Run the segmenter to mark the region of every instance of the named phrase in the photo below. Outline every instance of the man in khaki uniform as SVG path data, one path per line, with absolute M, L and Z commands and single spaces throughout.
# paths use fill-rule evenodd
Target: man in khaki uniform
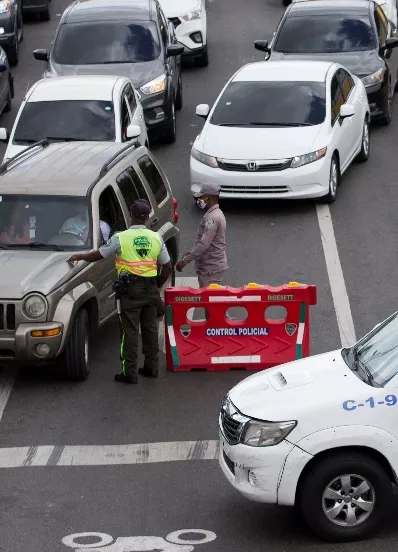
M 226 222 L 225 217 L 218 204 L 220 189 L 219 185 L 211 183 L 202 184 L 200 191 L 195 195 L 199 207 L 206 211 L 200 223 L 197 233 L 196 241 L 194 247 L 183 256 L 176 266 L 177 271 L 181 272 L 186 265 L 194 260 L 199 282 L 199 287 L 206 287 L 212 283 L 216 283 L 221 284 L 225 273 L 228 268 L 226 252 Z

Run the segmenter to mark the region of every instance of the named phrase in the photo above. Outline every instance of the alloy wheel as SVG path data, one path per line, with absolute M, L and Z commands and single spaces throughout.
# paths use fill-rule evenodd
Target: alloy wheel
M 376 499 L 374 490 L 371 484 L 362 476 L 354 474 L 344 474 L 333 479 L 326 487 L 322 496 L 322 508 L 327 518 L 333 523 L 340 526 L 349 527 L 355 526 L 365 521 L 371 514 L 375 506 Z

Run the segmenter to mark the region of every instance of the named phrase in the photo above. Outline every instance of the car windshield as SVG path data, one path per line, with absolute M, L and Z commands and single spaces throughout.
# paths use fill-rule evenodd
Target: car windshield
M 363 366 L 377 386 L 384 386 L 393 378 L 398 374 L 398 312 L 377 327 L 364 338 L 354 347 L 355 359 Z
M 27 195 L 0 195 L 0 249 L 25 248 L 72 250 L 92 249 L 91 215 L 90 217 L 89 201 L 87 197 Z
M 278 35 L 274 50 L 283 53 L 309 53 L 352 52 L 370 50 L 376 48 L 375 35 L 368 16 L 360 16 L 350 17 L 342 15 L 334 15 L 330 14 L 319 16 L 312 15 L 297 17 L 287 17 Z
M 56 63 L 64 65 L 77 65 L 148 62 L 157 59 L 160 54 L 160 48 L 157 30 L 155 23 L 150 21 L 136 23 L 104 22 L 69 24 L 62 25 L 56 39 L 53 52 L 53 58 Z
M 13 139 L 13 143 L 17 145 L 28 145 L 46 138 L 65 140 L 115 141 L 115 124 L 114 107 L 112 101 L 84 100 L 77 100 L 69 101 L 63 100 L 61 101 L 28 102 L 25 106 L 18 121 Z
M 326 114 L 325 107 L 325 83 L 317 82 L 249 82 L 231 82 L 225 90 L 215 108 L 210 122 L 214 125 L 227 126 L 298 126 L 317 125 L 323 122 Z

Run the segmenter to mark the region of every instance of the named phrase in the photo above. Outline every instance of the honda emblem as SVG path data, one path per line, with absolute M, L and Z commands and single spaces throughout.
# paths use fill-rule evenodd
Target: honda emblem
M 256 171 L 258 167 L 256 162 L 252 161 L 251 161 L 247 163 L 247 167 L 248 171 Z

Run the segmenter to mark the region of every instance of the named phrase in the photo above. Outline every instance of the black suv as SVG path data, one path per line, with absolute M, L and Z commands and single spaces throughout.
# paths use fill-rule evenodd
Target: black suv
M 300 59 L 332 61 L 341 64 L 362 80 L 366 89 L 372 119 L 386 125 L 390 124 L 392 117 L 392 102 L 394 91 L 397 86 L 398 68 L 398 53 L 395 49 L 398 45 L 398 34 L 393 23 L 389 21 L 381 7 L 372 0 L 309 0 L 291 4 L 287 9 L 269 46 L 267 41 L 259 40 L 254 43 L 256 49 L 267 52 L 266 60 L 289 60 Z
M 165 17 L 157 0 L 109 0 L 78 1 L 71 4 L 63 13 L 50 50 L 34 50 L 34 57 L 39 60 L 48 61 L 44 77 L 50 77 L 81 74 L 108 74 L 126 76 L 131 79 L 140 96 L 149 133 L 173 143 L 176 138 L 175 110 L 182 107 L 181 55 L 184 47 L 177 45 L 173 26 Z
M 2 34 L 0 34 L 0 46 L 2 46 L 7 55 L 8 61 L 11 66 L 17 66 L 19 59 L 19 44 L 23 39 L 23 33 L 22 10 L 21 11 L 22 0 L 2 0 L 0 3 L 0 28 L 2 28 Z

